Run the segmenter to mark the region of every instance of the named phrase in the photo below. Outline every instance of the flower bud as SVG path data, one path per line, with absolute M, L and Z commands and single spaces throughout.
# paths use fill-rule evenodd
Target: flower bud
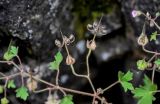
M 141 11 L 133 10 L 132 12 L 132 16 L 135 17 L 139 16 L 143 13 Z
M 72 56 L 68 55 L 66 59 L 66 64 L 69 65 L 73 65 L 75 62 L 75 60 Z
M 96 45 L 95 41 L 91 41 L 93 40 L 89 41 L 87 39 L 87 48 L 92 49 L 90 50 L 95 50 L 96 46 Z

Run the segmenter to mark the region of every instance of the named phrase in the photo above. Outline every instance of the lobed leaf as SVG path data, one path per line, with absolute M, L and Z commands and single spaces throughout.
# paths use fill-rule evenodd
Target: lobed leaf
M 143 82 L 144 80 L 144 84 L 142 87 L 142 85 L 131 92 L 135 95 L 133 96 L 138 99 L 138 104 L 152 104 L 152 101 L 156 100 L 155 99 L 155 97 L 153 96 L 157 90 L 157 85 L 153 84 L 151 80 L 146 76 L 145 75 Z
M 49 69 L 54 70 L 58 70 L 59 68 L 59 66 L 63 59 L 63 57 L 61 53 L 62 52 L 57 52 L 55 56 L 55 60 L 49 63 Z
M 62 99 L 60 102 L 60 104 L 74 104 L 72 100 L 73 100 L 73 96 L 72 95 L 68 95 L 63 98 Z
M 26 100 L 29 95 L 28 93 L 28 89 L 26 87 L 22 86 L 16 90 L 16 97 L 20 98 L 24 100 Z
M 124 89 L 125 92 L 127 92 L 127 90 L 133 90 L 134 88 L 131 82 L 128 81 L 131 81 L 133 78 L 133 73 L 129 71 L 125 74 L 123 72 L 119 71 L 118 74 L 118 79 L 120 83 Z
M 152 33 L 150 39 L 150 41 L 154 40 L 155 42 L 157 38 L 157 31 L 156 31 Z
M 5 97 L 3 98 L 1 98 L 1 104 L 9 104 L 9 100 Z
M 17 57 L 18 51 L 18 47 L 12 46 L 8 48 L 7 52 L 5 52 L 3 58 L 8 61 L 15 57 L 16 55 Z
M 16 88 L 16 86 L 14 82 L 14 80 L 9 80 L 8 83 L 7 88 Z

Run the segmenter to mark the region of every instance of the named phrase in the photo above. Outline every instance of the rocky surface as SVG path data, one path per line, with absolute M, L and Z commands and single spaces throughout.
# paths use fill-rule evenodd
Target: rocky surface
M 32 52 L 29 53 L 36 55 L 34 56 L 40 57 L 44 60 L 49 58 L 49 55 L 51 55 L 51 50 L 53 50 L 54 45 L 54 41 L 58 34 L 60 28 L 64 29 L 68 28 L 68 24 L 70 23 L 71 19 L 68 9 L 69 9 L 70 0 L 66 0 L 65 2 L 62 0 L 1 0 L 0 3 L 0 27 L 1 29 L 5 29 L 6 32 L 2 34 L 4 37 L 10 35 L 13 37 L 16 37 L 21 40 L 26 41 L 30 44 Z M 3 31 L 5 30 L 0 30 Z M 44 50 L 46 51 L 41 51 Z

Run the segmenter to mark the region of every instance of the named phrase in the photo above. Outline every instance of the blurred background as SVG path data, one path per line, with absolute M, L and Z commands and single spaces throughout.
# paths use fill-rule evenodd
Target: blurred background
M 148 59 L 152 56 L 149 54 L 145 54 L 137 43 L 137 38 L 141 33 L 145 18 L 141 16 L 133 18 L 131 14 L 132 10 L 139 10 L 145 13 L 148 11 L 154 18 L 156 12 L 160 11 L 160 0 L 0 0 L 0 58 L 2 61 L 3 54 L 7 49 L 11 39 L 15 45 L 19 46 L 19 54 L 26 70 L 30 70 L 34 71 L 41 76 L 42 79 L 52 82 L 54 82 L 56 73 L 48 69 L 48 63 L 52 61 L 56 52 L 60 50 L 66 58 L 66 53 L 64 49 L 57 48 L 54 42 L 57 39 L 61 39 L 60 30 L 61 29 L 64 35 L 68 36 L 71 34 L 75 35 L 76 41 L 69 46 L 69 50 L 76 60 L 75 68 L 77 73 L 86 74 L 86 68 L 85 59 L 87 51 L 86 46 L 86 40 L 90 39 L 94 36 L 87 30 L 87 24 L 91 24 L 95 21 L 99 20 L 104 13 L 101 23 L 107 28 L 107 34 L 96 38 L 97 47 L 91 55 L 90 59 L 91 77 L 96 88 L 105 88 L 117 80 L 118 71 L 124 71 L 131 70 L 134 74 L 133 85 L 138 86 L 142 81 L 142 79 L 145 72 L 136 70 L 136 60 L 143 58 Z M 74 89 L 90 92 L 91 90 L 90 86 L 86 80 L 73 76 L 71 72 L 70 67 L 65 64 L 64 60 L 60 68 L 60 77 L 59 82 L 61 86 L 63 86 Z M 104 94 L 108 102 L 115 104 L 136 104 L 136 100 L 132 98 L 132 93 L 123 93 L 123 90 L 118 84 Z M 26 102 L 16 98 L 14 90 L 7 90 L 7 96 L 10 100 L 10 104 L 43 104 L 47 100 L 48 92 L 46 92 L 39 94 L 32 94 Z M 75 104 L 91 104 L 91 98 L 74 94 L 74 100 Z M 15 73 L 17 71 L 14 67 L 0 64 L 0 71 L 9 74 Z M 157 51 L 159 50 L 159 38 L 156 43 L 152 43 L 146 47 L 148 48 Z M 148 25 L 147 23 L 146 30 L 146 34 L 149 35 L 157 29 Z M 38 90 L 46 87 L 42 84 L 38 84 Z M 59 97 L 63 96 L 58 92 L 51 92 Z M 15 79 L 17 85 L 20 86 L 19 79 Z M 158 72 L 155 77 L 157 83 L 158 81 Z M 157 104 L 160 101 L 156 100 L 153 104 Z M 155 22 L 159 23 L 159 19 Z M 1 81 L 2 85 L 5 82 Z M 149 76 L 150 73 L 146 72 Z

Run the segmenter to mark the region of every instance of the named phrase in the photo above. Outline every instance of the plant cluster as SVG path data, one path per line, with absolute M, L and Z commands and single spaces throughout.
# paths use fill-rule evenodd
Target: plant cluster
M 1 100 L 1 104 L 9 104 L 9 98 L 8 100 L 6 91 L 10 89 L 14 89 L 16 97 L 25 101 L 26 101 L 29 96 L 30 96 L 30 92 L 39 93 L 41 93 L 47 91 L 49 92 L 48 97 L 44 103 L 47 104 L 74 104 L 73 99 L 73 97 L 74 93 L 92 97 L 92 104 L 109 104 L 106 99 L 103 95 L 107 90 L 118 84 L 120 84 L 124 90 L 124 92 L 131 92 L 138 102 L 138 104 L 152 104 L 152 103 L 156 98 L 153 96 L 158 92 L 160 92 L 157 87 L 156 83 L 154 83 L 154 76 L 156 71 L 160 69 L 160 58 L 156 57 L 160 55 L 160 53 L 149 50 L 148 51 L 145 47 L 149 42 L 150 41 L 156 41 L 158 35 L 157 31 L 152 33 L 149 40 L 145 32 L 145 24 L 143 27 L 142 32 L 138 38 L 138 44 L 143 47 L 142 48 L 144 51 L 153 55 L 149 60 L 143 59 L 138 60 L 137 63 L 137 69 L 142 71 L 147 70 L 152 70 L 152 76 L 151 80 L 146 74 L 143 79 L 143 84 L 138 87 L 134 87 L 132 83 L 133 78 L 134 74 L 130 71 L 124 73 L 124 72 L 119 71 L 117 77 L 117 81 L 105 88 L 95 88 L 90 77 L 90 72 L 89 59 L 91 52 L 95 50 L 96 48 L 96 42 L 95 40 L 96 36 L 100 36 L 105 34 L 107 32 L 105 26 L 101 24 L 102 16 L 99 22 L 95 22 L 92 24 L 88 24 L 87 29 L 93 34 L 94 34 L 92 39 L 91 40 L 87 40 L 86 45 L 87 49 L 88 47 L 88 52 L 86 56 L 86 69 L 87 73 L 85 74 L 78 74 L 75 69 L 74 65 L 76 61 L 74 57 L 71 54 L 68 48 L 68 44 L 69 46 L 73 41 L 74 43 L 75 38 L 72 34 L 68 37 L 64 35 L 61 31 L 62 41 L 57 40 L 56 38 L 55 43 L 59 48 L 65 48 L 67 55 L 65 59 L 60 51 L 58 51 L 55 55 L 53 61 L 49 63 L 49 69 L 53 71 L 56 71 L 56 79 L 55 83 L 48 82 L 42 79 L 36 75 L 32 75 L 32 73 L 28 71 L 28 72 L 24 71 L 24 68 L 21 60 L 19 56 L 18 55 L 18 47 L 14 46 L 10 44 L 7 51 L 4 54 L 3 59 L 5 60 L 0 61 L 0 63 L 11 65 L 12 65 L 18 69 L 18 72 L 10 75 L 7 75 L 1 72 L 0 73 L 1 76 L 0 79 L 5 81 L 4 85 L 0 85 L 0 93 L 5 95 L 4 96 Z M 70 66 L 71 71 L 73 75 L 77 77 L 84 78 L 88 81 L 92 89 L 92 92 L 85 92 L 77 90 L 64 87 L 59 85 L 60 66 L 63 61 L 64 59 L 66 63 L 66 65 Z M 154 21 L 160 16 L 160 12 L 156 14 L 155 18 L 152 18 L 148 12 L 146 14 L 140 11 L 138 11 L 134 10 L 132 13 L 133 17 L 139 16 L 142 15 L 146 17 L 150 24 L 150 26 L 156 26 L 160 31 L 160 29 L 159 25 Z M 51 93 L 55 91 L 59 91 L 63 94 L 63 98 L 55 98 Z M 21 86 L 17 86 L 14 81 L 14 78 L 18 76 L 20 76 L 21 80 Z M 38 83 L 42 83 L 46 85 L 46 88 L 37 91 Z M 14 62 L 14 58 L 18 58 L 18 63 Z M 24 77 L 26 77 L 28 81 L 24 81 Z

